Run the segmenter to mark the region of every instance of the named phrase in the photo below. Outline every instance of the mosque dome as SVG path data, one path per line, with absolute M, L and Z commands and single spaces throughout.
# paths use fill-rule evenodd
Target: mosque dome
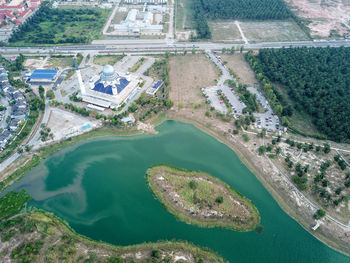
M 115 72 L 114 68 L 112 67 L 114 66 L 108 65 L 107 65 L 103 67 L 102 74 L 105 76 L 113 76 Z

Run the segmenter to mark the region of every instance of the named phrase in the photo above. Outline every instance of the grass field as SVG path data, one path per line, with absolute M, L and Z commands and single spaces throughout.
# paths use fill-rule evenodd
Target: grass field
M 175 0 L 175 16 L 176 30 L 184 30 L 193 29 L 195 25 L 194 24 L 192 11 L 191 6 L 191 0 Z
M 307 36 L 294 21 L 245 21 L 240 23 L 241 28 L 249 42 L 269 42 L 288 41 L 292 41 L 309 40 Z
M 209 23 L 210 30 L 212 34 L 212 38 L 210 38 L 214 41 L 228 41 L 236 43 L 243 43 L 240 33 L 237 27 L 234 23 L 234 21 L 211 21 L 207 22 Z
M 156 165 L 147 170 L 147 181 L 152 191 L 168 210 L 181 220 L 186 222 L 204 227 L 220 227 L 242 231 L 246 231 L 254 229 L 260 223 L 260 216 L 255 206 L 247 199 L 238 193 L 221 181 L 207 174 L 197 171 L 190 171 L 167 166 L 168 165 Z
M 106 65 L 113 65 L 123 58 L 125 56 L 121 55 L 96 55 L 93 60 L 93 63 L 99 65 L 103 66 Z
M 222 61 L 226 61 L 227 62 L 226 66 L 233 71 L 236 75 L 237 80 L 241 83 L 244 84 L 251 86 L 258 85 L 259 81 L 255 78 L 255 74 L 254 72 L 246 61 L 244 56 L 245 55 L 240 53 L 236 53 L 232 55 L 221 55 L 222 59 Z
M 193 105 L 197 105 L 203 103 L 203 97 L 200 88 L 216 84 L 214 80 L 218 78 L 219 70 L 212 64 L 208 58 L 203 55 L 187 55 L 185 56 L 175 56 L 170 58 L 170 83 L 171 87 L 170 93 L 170 97 L 174 102 L 175 107 L 181 106 L 181 108 L 191 110 L 193 109 Z
M 74 63 L 73 57 L 69 56 L 64 56 L 60 57 L 51 57 L 48 62 L 48 65 L 53 68 L 62 68 L 73 67 Z

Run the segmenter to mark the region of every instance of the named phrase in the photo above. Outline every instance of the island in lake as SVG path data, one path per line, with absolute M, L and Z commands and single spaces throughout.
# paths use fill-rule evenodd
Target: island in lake
M 252 202 L 223 182 L 205 173 L 198 171 L 191 171 L 163 165 L 157 165 L 148 169 L 146 174 L 148 185 L 154 194 L 171 213 L 175 215 L 178 219 L 187 223 L 203 227 L 218 227 L 240 231 L 247 231 L 255 229 L 260 224 L 260 216 L 258 210 Z

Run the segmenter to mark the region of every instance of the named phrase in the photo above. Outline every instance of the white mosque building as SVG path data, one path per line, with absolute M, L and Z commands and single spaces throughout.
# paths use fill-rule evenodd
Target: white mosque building
M 94 105 L 106 108 L 117 108 L 125 102 L 126 102 L 137 93 L 139 85 L 139 78 L 132 74 L 126 74 L 123 76 L 117 73 L 112 65 L 107 65 L 103 67 L 101 75 L 90 79 L 87 89 L 84 84 L 85 83 L 80 82 L 81 96 L 83 101 Z

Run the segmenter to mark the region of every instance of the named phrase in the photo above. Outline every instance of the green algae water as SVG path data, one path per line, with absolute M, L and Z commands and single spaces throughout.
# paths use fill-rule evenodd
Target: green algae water
M 327 247 L 307 232 L 283 211 L 255 177 L 243 164 L 231 149 L 191 125 L 171 121 L 167 121 L 158 127 L 159 135 L 143 135 L 128 137 L 107 137 L 91 140 L 58 152 L 30 172 L 14 185 L 10 189 L 26 189 L 33 197 L 32 205 L 52 212 L 65 220 L 79 233 L 96 240 L 101 240 L 117 245 L 126 245 L 163 240 L 179 239 L 190 241 L 197 245 L 208 247 L 216 251 L 232 263 L 270 263 L 333 262 L 337 263 L 350 262 L 349 258 Z M 264 231 L 261 235 L 254 232 L 237 232 L 229 230 L 200 228 L 178 221 L 164 209 L 159 201 L 154 199 L 146 183 L 145 173 L 149 166 L 162 163 L 178 167 L 206 172 L 222 180 L 254 202 L 260 213 Z

